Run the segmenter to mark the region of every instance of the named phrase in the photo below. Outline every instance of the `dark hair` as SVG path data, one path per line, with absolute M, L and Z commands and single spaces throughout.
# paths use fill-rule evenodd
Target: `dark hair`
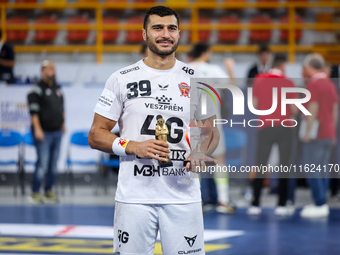
M 176 18 L 177 20 L 177 24 L 179 27 L 179 19 L 177 14 L 175 11 L 168 7 L 162 6 L 157 6 L 150 8 L 146 13 L 146 14 L 144 18 L 143 28 L 146 29 L 150 14 L 151 15 L 157 15 L 161 17 L 168 16 L 172 16 L 173 14 Z
M 200 43 L 195 44 L 190 52 L 190 56 L 195 59 L 200 58 L 202 54 L 206 52 L 210 49 L 210 45 L 206 44 L 208 43 L 198 42 Z
M 259 47 L 258 54 L 264 53 L 265 52 L 270 52 L 269 48 L 267 44 L 261 44 L 257 47 Z
M 287 62 L 287 58 L 285 54 L 276 54 L 274 57 L 272 65 L 273 68 L 280 68 L 282 65 L 283 64 Z

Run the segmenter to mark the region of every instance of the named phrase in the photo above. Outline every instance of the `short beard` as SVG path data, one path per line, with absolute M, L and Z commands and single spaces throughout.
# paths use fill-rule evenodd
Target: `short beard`
M 56 85 L 56 80 L 55 75 L 51 76 L 47 76 L 46 81 L 47 79 L 48 83 L 53 83 L 51 84 Z
M 151 41 L 147 35 L 146 34 L 146 39 L 147 45 L 150 50 L 151 51 L 156 54 L 160 56 L 168 56 L 172 54 L 172 53 L 176 51 L 179 43 L 179 41 L 175 44 L 174 44 L 170 50 L 166 51 L 162 51 L 158 49 L 156 45 L 152 42 Z

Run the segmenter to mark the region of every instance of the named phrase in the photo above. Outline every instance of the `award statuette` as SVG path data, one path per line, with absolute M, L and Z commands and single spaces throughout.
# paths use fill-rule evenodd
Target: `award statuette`
M 157 140 L 161 140 L 165 142 L 167 142 L 167 136 L 169 133 L 169 131 L 166 124 L 165 125 L 165 120 L 163 119 L 161 115 L 157 115 L 156 120 L 157 118 L 157 122 L 155 130 L 155 135 Z M 166 158 L 167 160 L 166 162 L 162 161 L 158 161 L 161 168 L 162 167 L 168 167 L 173 166 L 173 165 L 172 161 L 168 158 L 164 156 L 160 156 Z
M 204 127 L 197 127 L 197 126 L 193 120 L 189 125 L 191 129 L 191 133 L 190 138 L 187 130 L 185 132 L 185 138 L 190 148 L 191 152 L 191 160 L 184 160 L 183 162 L 183 166 L 185 166 L 192 160 L 204 161 L 204 162 L 207 167 L 211 166 L 215 166 L 216 164 L 213 158 L 206 160 L 209 157 L 205 155 L 206 154 L 201 152 L 201 144 L 207 139 L 209 139 L 208 145 L 206 149 L 207 151 L 210 146 L 214 138 L 214 132 L 211 133 L 211 135 L 203 135 L 202 128 L 204 128 Z M 190 139 L 191 138 L 194 143 L 194 145 L 193 145 L 195 149 L 193 151 Z M 205 125 L 205 129 L 211 127 L 205 124 Z

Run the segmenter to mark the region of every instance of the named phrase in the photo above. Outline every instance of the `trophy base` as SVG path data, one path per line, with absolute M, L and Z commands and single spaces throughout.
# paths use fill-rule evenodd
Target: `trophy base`
M 216 165 L 214 161 L 204 161 L 206 166 L 208 167 L 211 166 L 215 166 Z M 183 162 L 183 166 L 185 166 L 191 161 L 189 160 L 184 160 Z
M 173 166 L 173 163 L 169 158 L 167 162 L 159 161 L 158 160 L 159 165 L 161 168 L 165 167 L 169 167 Z

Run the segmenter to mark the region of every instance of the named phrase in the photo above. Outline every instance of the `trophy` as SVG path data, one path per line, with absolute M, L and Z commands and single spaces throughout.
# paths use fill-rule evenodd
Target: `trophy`
M 185 137 L 190 149 L 193 153 L 191 155 L 191 160 L 195 160 L 204 161 L 204 162 L 207 167 L 216 165 L 215 161 L 211 158 L 211 160 L 207 160 L 206 161 L 207 157 L 204 152 L 201 152 L 201 146 L 204 141 L 208 141 L 208 145 L 206 149 L 207 151 L 210 146 L 214 138 L 214 134 L 212 131 L 211 135 L 203 135 L 203 128 L 207 128 L 211 127 L 207 125 L 203 126 L 196 125 L 193 121 L 189 126 L 191 130 L 190 139 L 187 129 L 185 132 Z M 183 165 L 184 166 L 185 166 L 191 161 L 189 160 L 184 160 Z M 192 143 L 190 141 L 191 139 Z
M 157 140 L 161 140 L 162 141 L 167 142 L 167 136 L 169 133 L 169 131 L 166 124 L 165 125 L 165 121 L 161 115 L 157 115 L 156 120 L 157 118 L 157 122 L 155 130 L 155 135 Z M 167 160 L 166 162 L 158 160 L 160 167 L 168 167 L 173 166 L 173 164 L 171 160 L 165 156 L 161 156 L 162 158 L 166 158 Z

